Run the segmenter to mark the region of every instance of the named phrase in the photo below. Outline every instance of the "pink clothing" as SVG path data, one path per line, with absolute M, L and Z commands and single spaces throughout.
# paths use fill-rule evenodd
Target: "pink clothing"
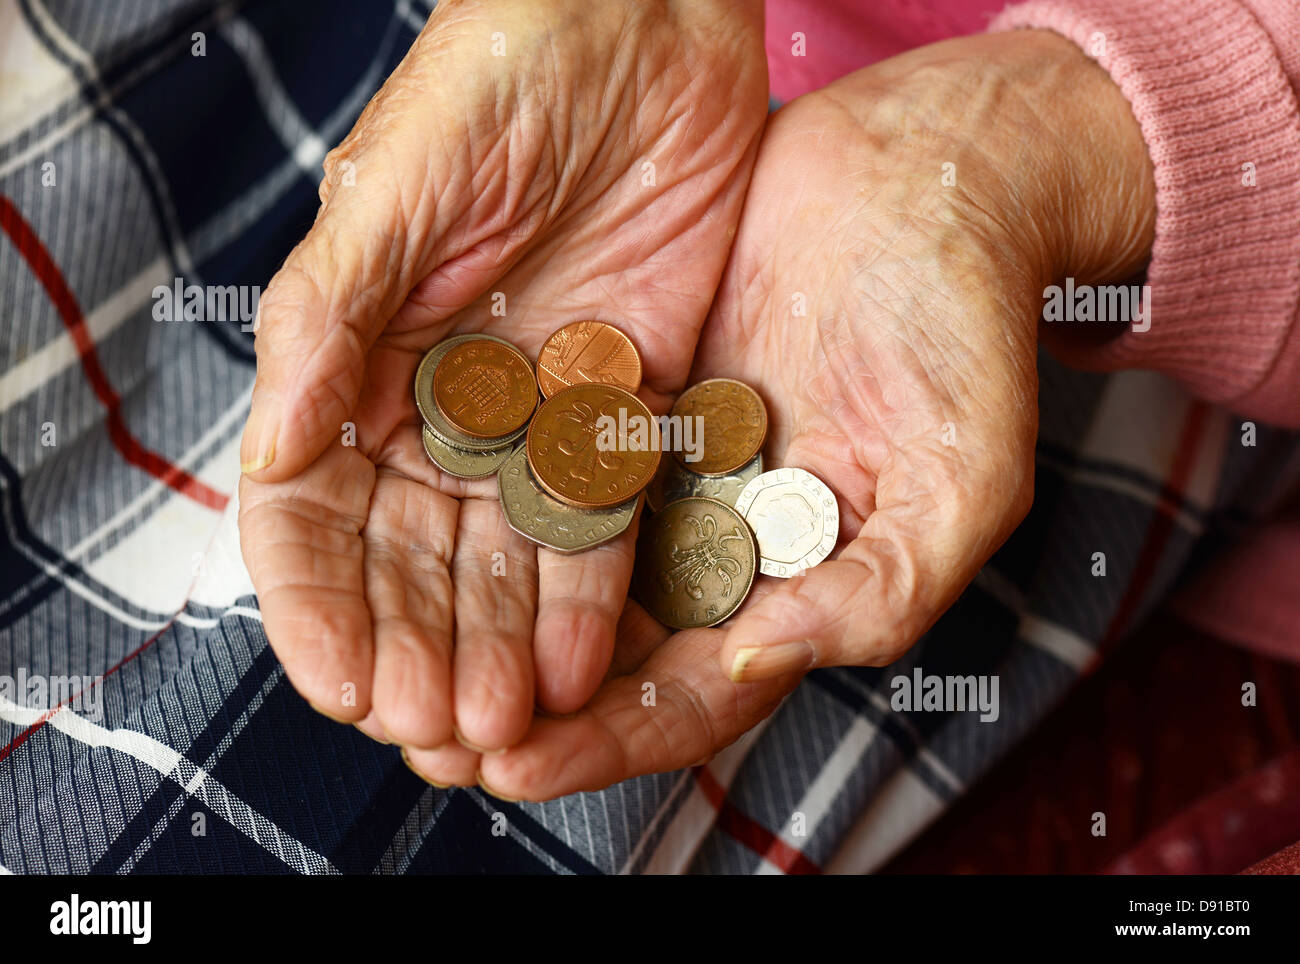
M 995 19 L 994 30 L 1022 26 L 1051 28 L 1085 47 L 1099 33 L 1106 37 L 1106 54 L 1098 58 L 1132 104 L 1154 162 L 1157 197 L 1156 235 L 1148 276 L 1154 308 L 1151 331 L 1126 334 L 1096 346 L 1073 345 L 1065 338 L 1053 345 L 1067 361 L 1088 368 L 1150 367 L 1178 378 L 1200 396 L 1241 413 L 1288 426 L 1300 426 L 1300 217 L 1300 114 L 1295 87 L 1300 86 L 1300 6 L 1293 0 L 1144 0 L 1138 4 L 1107 0 L 1030 0 Z M 1245 185 L 1247 164 L 1254 165 L 1255 187 Z
M 1287 0 L 1031 0 L 1005 9 L 990 0 L 768 0 L 767 43 L 773 95 L 784 101 L 904 49 L 965 33 L 1028 27 L 1054 30 L 1077 43 L 1108 71 L 1132 105 L 1150 150 L 1156 185 L 1156 231 L 1146 282 L 1151 286 L 1152 325 L 1145 333 L 1126 330 L 1104 343 L 1072 338 L 1067 329 L 1042 326 L 1043 342 L 1069 365 L 1094 370 L 1145 368 L 1168 374 L 1195 394 L 1245 417 L 1300 428 L 1300 30 L 1300 1 Z M 1181 615 L 1222 636 L 1300 660 L 1300 507 L 1240 543 L 1176 602 Z M 805 56 L 794 53 L 794 33 L 803 33 Z

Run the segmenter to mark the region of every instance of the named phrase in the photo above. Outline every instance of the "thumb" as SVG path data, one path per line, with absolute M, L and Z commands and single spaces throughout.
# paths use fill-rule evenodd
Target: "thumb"
M 407 295 L 398 277 L 382 277 L 387 258 L 375 258 L 368 245 L 358 240 L 342 241 L 342 217 L 326 210 L 269 284 L 259 303 L 256 331 L 257 373 L 250 413 L 241 444 L 241 470 L 259 481 L 273 482 L 289 478 L 316 459 L 356 407 L 363 385 L 366 355 L 382 327 Z
M 751 682 L 817 667 L 851 665 L 887 665 L 901 656 L 957 598 L 978 570 L 988 553 L 970 546 L 958 531 L 949 530 L 947 539 L 931 529 L 914 536 L 914 526 L 896 523 L 885 510 L 871 513 L 859 536 L 847 545 L 839 556 L 780 584 L 732 622 L 720 653 L 721 666 L 734 682 Z
M 426 179 L 441 174 L 424 149 L 411 150 L 399 140 L 404 134 L 386 135 L 386 170 L 375 165 L 372 153 L 347 154 L 355 132 L 326 160 L 321 194 L 327 198 L 307 236 L 294 249 L 261 296 L 256 324 L 257 377 L 241 447 L 241 471 L 258 482 L 276 482 L 292 477 L 317 458 L 338 435 L 341 425 L 352 417 L 365 384 L 366 360 L 373 344 L 422 278 L 445 270 L 447 260 L 458 254 L 445 243 L 447 225 L 462 219 L 471 202 L 460 195 L 444 192 L 432 203 L 425 192 Z M 478 295 L 475 285 L 443 284 L 444 299 L 437 312 L 429 312 L 422 320 L 431 324 L 443 320 Z M 471 279 L 480 287 L 490 285 L 503 269 L 489 264 Z M 340 169 L 346 172 L 345 186 L 330 183 Z
M 486 150 L 511 132 L 516 118 L 498 107 L 504 81 L 473 45 L 443 36 L 456 27 L 455 17 L 434 15 L 407 57 L 372 100 L 344 142 L 326 157 L 320 193 L 323 204 L 310 231 L 291 253 L 262 296 L 255 328 L 258 374 L 241 447 L 241 471 L 258 482 L 284 481 L 308 466 L 338 435 L 340 425 L 352 416 L 365 385 L 366 359 L 373 344 L 418 284 L 437 291 L 437 303 L 421 306 L 420 324 L 439 324 L 499 280 L 514 253 L 509 245 L 485 243 L 504 228 L 501 194 L 480 190 L 482 178 L 502 175 L 503 152 Z

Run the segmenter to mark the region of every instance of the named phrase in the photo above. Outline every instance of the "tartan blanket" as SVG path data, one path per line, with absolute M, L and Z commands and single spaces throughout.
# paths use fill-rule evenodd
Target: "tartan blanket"
M 268 645 L 238 547 L 234 505 L 240 436 L 255 373 L 251 336 L 239 320 L 159 320 L 157 288 L 263 287 L 314 216 L 321 161 L 404 53 L 431 9 L 417 2 L 142 0 L 0 0 L 5 89 L 0 108 L 0 780 L 0 873 L 825 872 L 873 870 L 898 851 L 1050 712 L 1072 685 L 1168 595 L 1180 578 L 1261 517 L 1300 475 L 1296 436 L 1258 425 L 1254 445 L 1243 445 L 1243 423 L 1153 374 L 1084 375 L 1042 356 L 1037 498 L 1029 517 L 957 603 L 898 665 L 814 671 L 771 718 L 708 764 L 541 804 L 502 802 L 475 789 L 437 790 L 416 779 L 393 749 L 315 714 L 294 692 Z M 998 719 L 982 723 L 979 712 L 894 707 L 893 679 L 914 673 L 997 678 Z

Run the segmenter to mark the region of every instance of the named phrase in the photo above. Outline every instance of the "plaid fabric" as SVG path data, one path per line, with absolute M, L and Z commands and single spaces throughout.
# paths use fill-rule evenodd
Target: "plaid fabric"
M 952 610 L 896 667 L 816 671 L 769 720 L 709 764 L 542 804 L 505 804 L 474 790 L 437 791 L 412 777 L 395 751 L 317 715 L 293 692 L 268 645 L 238 548 L 234 517 L 238 441 L 255 371 L 250 337 L 234 323 L 154 322 L 154 285 L 263 285 L 314 215 L 320 161 L 402 55 L 429 11 L 414 1 L 222 4 L 197 0 L 0 0 L 7 89 L 0 117 L 0 538 L 0 677 L 100 676 L 54 712 L 0 694 L 0 868 L 13 872 L 803 872 L 874 869 L 907 842 L 1048 713 L 1077 678 L 1166 595 L 1180 574 L 1269 508 L 1300 474 L 1295 437 L 1260 427 L 1258 446 L 1242 447 L 1237 420 L 1188 398 L 1167 380 L 1137 372 L 1104 378 L 1068 371 L 1043 357 L 1037 499 L 1032 514 Z M 918 665 L 928 674 L 998 674 L 1002 707 L 996 724 L 967 713 L 893 712 L 889 679 Z M 1106 553 L 1107 576 L 1091 576 L 1092 553 Z M 192 55 L 195 33 L 205 35 L 206 56 Z

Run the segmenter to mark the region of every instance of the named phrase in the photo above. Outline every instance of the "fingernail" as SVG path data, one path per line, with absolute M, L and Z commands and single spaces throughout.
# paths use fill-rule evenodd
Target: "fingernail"
M 481 789 L 489 795 L 504 802 L 519 803 L 520 801 L 516 799 L 508 797 L 488 787 L 484 780 L 480 769 L 476 774 L 476 778 Z
M 359 722 L 351 724 L 361 732 L 361 733 L 374 741 L 384 745 L 392 745 L 392 741 L 388 738 L 385 732 L 383 737 L 377 736 L 363 728 Z
M 430 779 L 413 766 L 408 755 L 405 747 L 400 747 L 400 753 L 401 757 L 406 767 L 416 776 L 424 782 L 438 789 L 446 790 L 450 788 L 449 786 L 440 784 Z
M 272 413 L 265 404 L 259 406 L 255 392 L 249 424 L 246 426 L 241 447 L 241 472 L 245 474 L 255 473 L 271 465 L 275 459 L 278 434 L 278 424 Z
M 458 727 L 454 727 L 454 734 L 456 739 L 463 747 L 479 754 L 494 755 L 499 755 L 506 752 L 506 748 L 488 749 L 478 746 L 467 740 L 461 732 Z
M 781 644 L 743 647 L 736 651 L 729 678 L 734 682 L 744 682 L 765 679 L 809 668 L 814 663 L 815 653 L 809 641 L 797 641 Z

